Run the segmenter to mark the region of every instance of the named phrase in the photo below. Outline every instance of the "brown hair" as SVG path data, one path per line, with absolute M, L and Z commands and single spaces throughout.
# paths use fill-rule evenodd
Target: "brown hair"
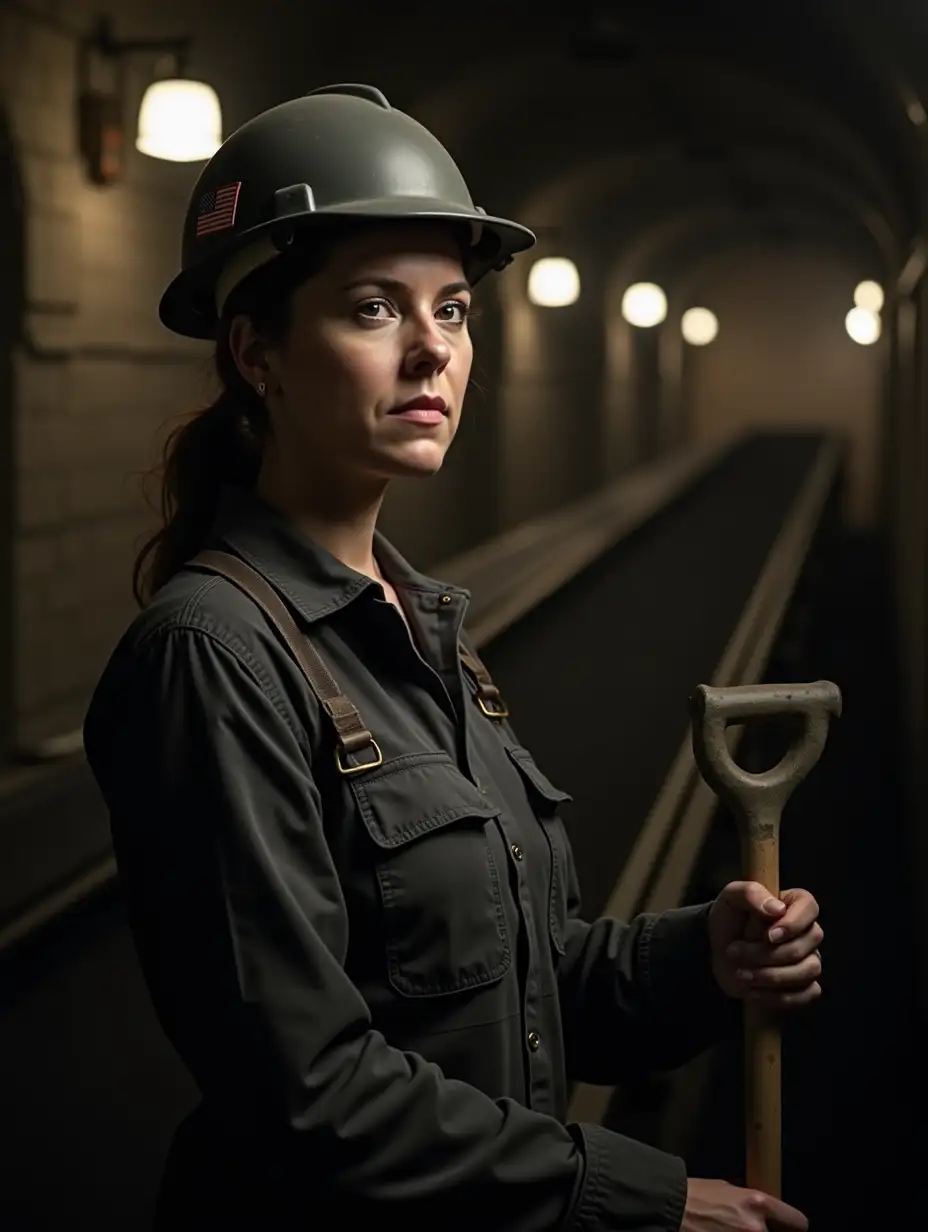
M 145 542 L 134 563 L 132 581 L 134 598 L 141 607 L 204 546 L 216 515 L 221 495 L 226 487 L 252 488 L 258 476 L 264 444 L 270 429 L 266 406 L 256 390 L 241 376 L 230 349 L 230 329 L 235 316 L 246 314 L 256 330 L 271 346 L 281 344 L 290 329 L 292 290 L 320 268 L 318 248 L 315 257 L 305 253 L 277 260 L 251 274 L 231 293 L 218 328 L 214 365 L 221 391 L 213 403 L 191 415 L 169 434 L 159 465 L 146 477 L 158 483 L 161 528 Z

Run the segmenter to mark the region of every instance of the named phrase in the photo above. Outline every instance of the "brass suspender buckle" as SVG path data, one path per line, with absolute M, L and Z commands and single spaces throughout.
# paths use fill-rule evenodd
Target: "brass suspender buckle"
M 498 693 L 487 701 L 482 690 L 477 695 L 477 702 L 482 712 L 489 718 L 497 721 L 501 721 L 509 717 L 509 710 L 502 698 Z
M 383 762 L 383 756 L 379 745 L 372 737 L 369 744 L 374 753 L 374 759 L 357 765 L 346 765 L 342 758 L 342 750 L 341 745 L 337 745 L 335 751 L 335 759 L 338 770 L 343 776 L 349 776 L 379 767 Z
M 461 661 L 474 681 L 476 688 L 476 700 L 483 714 L 491 720 L 501 721 L 509 717 L 509 710 L 483 664 L 460 641 L 458 649 Z

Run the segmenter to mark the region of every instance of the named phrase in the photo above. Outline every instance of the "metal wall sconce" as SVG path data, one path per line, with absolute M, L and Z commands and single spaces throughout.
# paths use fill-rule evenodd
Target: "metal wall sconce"
M 123 178 L 125 159 L 125 86 L 124 63 L 129 54 L 162 53 L 167 75 L 147 86 L 137 117 L 135 145 L 139 151 L 151 157 L 178 162 L 204 161 L 212 156 L 222 143 L 222 119 L 219 99 L 210 85 L 189 79 L 184 75 L 190 38 L 159 40 L 115 40 L 108 19 L 102 18 L 81 46 L 78 80 L 79 144 L 89 177 L 97 184 L 113 184 Z M 93 55 L 114 63 L 116 89 L 104 92 L 91 86 L 90 66 Z

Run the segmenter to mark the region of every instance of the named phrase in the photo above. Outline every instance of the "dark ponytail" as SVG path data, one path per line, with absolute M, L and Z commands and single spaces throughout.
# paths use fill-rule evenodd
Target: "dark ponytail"
M 202 548 L 214 520 L 222 490 L 228 486 L 253 487 L 262 461 L 260 437 L 250 426 L 239 391 L 226 387 L 211 405 L 189 417 L 170 433 L 154 476 L 160 479 L 160 513 L 163 526 L 143 545 L 133 568 L 133 595 L 141 607 L 159 588 Z
M 318 259 L 276 261 L 251 275 L 231 294 L 220 324 L 214 365 L 222 391 L 211 405 L 189 417 L 168 435 L 159 465 L 147 476 L 158 483 L 161 528 L 144 544 L 135 561 L 132 578 L 133 594 L 140 607 L 203 547 L 216 515 L 221 494 L 226 487 L 252 488 L 258 478 L 265 441 L 270 429 L 266 406 L 253 387 L 241 375 L 230 351 L 229 336 L 232 320 L 241 313 L 250 317 L 256 331 L 271 345 L 279 345 L 289 332 L 291 291 L 319 267 Z

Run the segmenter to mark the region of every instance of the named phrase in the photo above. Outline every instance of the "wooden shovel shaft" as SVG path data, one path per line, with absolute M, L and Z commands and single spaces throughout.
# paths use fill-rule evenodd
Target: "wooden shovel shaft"
M 748 1001 L 745 1005 L 744 1021 L 745 1037 L 745 1073 L 746 1185 L 776 1197 L 781 1197 L 781 1035 L 777 1017 L 755 1002 Z M 744 837 L 743 846 L 744 878 L 761 883 L 775 895 L 779 894 L 779 835 L 775 830 L 773 836 L 760 839 Z

